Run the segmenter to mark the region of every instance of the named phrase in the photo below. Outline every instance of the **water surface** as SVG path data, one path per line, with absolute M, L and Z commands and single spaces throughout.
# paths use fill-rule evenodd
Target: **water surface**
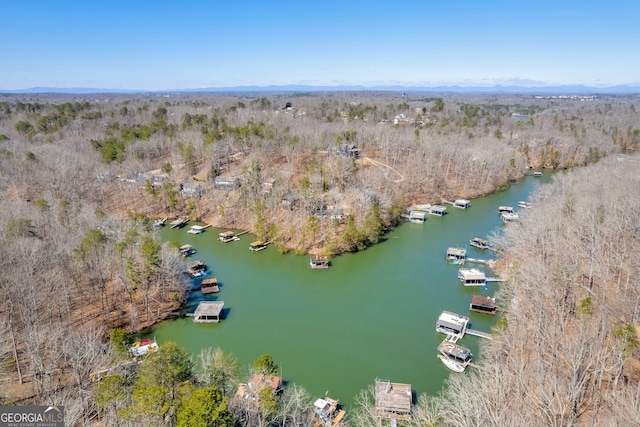
M 488 289 L 462 287 L 456 279 L 458 266 L 445 263 L 444 256 L 449 246 L 466 247 L 471 258 L 492 258 L 492 254 L 467 246 L 471 236 L 486 237 L 502 227 L 497 210 L 499 205 L 517 206 L 518 200 L 527 200 L 534 185 L 549 180 L 546 172 L 544 178 L 528 177 L 503 192 L 472 201 L 471 209 L 461 210 L 448 206 L 449 214 L 443 217 L 429 216 L 424 224 L 404 223 L 385 236 L 383 242 L 362 252 L 333 258 L 329 270 L 310 270 L 307 256 L 281 255 L 272 246 L 260 252 L 250 252 L 247 247 L 256 237 L 245 233 L 238 242 L 223 243 L 215 239 L 222 230 L 210 229 L 200 235 L 187 234 L 186 229 L 172 230 L 167 227 L 161 232 L 162 239 L 192 244 L 199 252 L 188 260 L 201 259 L 210 266 L 209 277 L 216 277 L 222 285 L 220 293 L 205 298 L 224 300 L 226 317 L 220 324 L 194 324 L 189 317 L 165 321 L 146 331 L 145 336 L 155 336 L 161 346 L 164 341 L 175 341 L 195 356 L 204 347 L 219 347 L 235 356 L 243 366 L 248 366 L 262 354 L 269 353 L 281 368 L 284 380 L 302 385 L 314 396 L 321 396 L 326 392 L 348 405 L 356 394 L 379 378 L 411 384 L 415 393 L 437 394 L 450 372 L 437 358 L 437 346 L 444 337 L 435 332 L 435 323 L 442 309 L 470 316 L 473 329 L 490 331 L 496 320 L 493 316 L 468 312 L 472 294 L 493 295 L 499 283 L 489 284 Z M 465 336 L 460 344 L 471 349 L 476 358 L 483 357 L 478 345 L 481 338 Z M 193 311 L 202 297 L 199 292 L 192 292 L 185 310 Z M 491 275 L 486 267 L 478 266 Z

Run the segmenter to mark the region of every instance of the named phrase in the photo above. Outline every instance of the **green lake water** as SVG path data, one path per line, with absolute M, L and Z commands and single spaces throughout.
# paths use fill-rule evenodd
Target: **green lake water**
M 187 260 L 201 259 L 209 265 L 209 277 L 216 277 L 221 284 L 220 292 L 204 299 L 225 301 L 225 318 L 220 324 L 195 324 L 189 316 L 165 321 L 144 332 L 144 337 L 156 337 L 161 348 L 163 342 L 174 341 L 196 357 L 202 348 L 218 347 L 235 356 L 242 366 L 248 366 L 262 354 L 269 353 L 281 368 L 284 381 L 304 386 L 314 396 L 321 397 L 326 391 L 348 406 L 356 394 L 379 378 L 410 384 L 416 395 L 423 393 L 436 394 L 451 373 L 438 359 L 436 347 L 445 336 L 435 332 L 435 323 L 442 309 L 470 316 L 472 328 L 489 332 L 497 317 L 468 311 L 472 294 L 493 295 L 498 283 L 489 283 L 488 289 L 464 287 L 457 280 L 458 266 L 449 264 L 443 259 L 448 247 L 466 247 L 470 257 L 486 259 L 494 255 L 468 246 L 469 239 L 475 236 L 484 237 L 503 227 L 497 211 L 499 205 L 517 206 L 518 200 L 527 200 L 534 186 L 548 180 L 550 173 L 541 178 L 527 177 L 503 192 L 472 201 L 469 209 L 463 210 L 447 205 L 448 215 L 441 217 L 429 216 L 424 224 L 405 223 L 386 235 L 382 242 L 362 252 L 333 258 L 329 269 L 311 270 L 308 256 L 281 255 L 272 246 L 260 252 L 250 252 L 248 247 L 255 237 L 245 233 L 238 241 L 223 243 L 217 240 L 219 229 L 208 229 L 201 235 L 186 234 L 188 227 L 176 230 L 166 227 L 161 232 L 162 239 L 192 244 L 198 252 Z M 478 345 L 481 338 L 466 335 L 459 343 L 471 349 L 476 359 L 483 357 Z M 197 292 L 191 292 L 185 311 L 192 312 L 203 297 Z M 465 267 L 478 267 L 493 275 L 485 266 L 467 263 Z

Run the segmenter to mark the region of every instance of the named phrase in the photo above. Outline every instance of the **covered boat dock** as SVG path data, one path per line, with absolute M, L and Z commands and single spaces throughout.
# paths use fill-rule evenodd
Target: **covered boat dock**
M 205 295 L 213 293 L 217 293 L 219 292 L 219 288 L 217 278 L 209 278 L 211 279 L 206 279 L 201 281 L 200 286 L 200 288 L 202 295 Z
M 218 323 L 221 319 L 224 305 L 224 301 L 201 301 L 193 314 L 193 322 L 198 323 Z
M 472 311 L 482 313 L 494 315 L 496 314 L 497 308 L 495 302 L 495 297 L 491 297 L 479 295 L 473 295 L 471 301 L 469 309 Z
M 375 388 L 375 405 L 376 415 L 381 418 L 401 420 L 410 420 L 412 403 L 413 398 L 410 384 L 393 383 L 388 380 L 376 379 Z

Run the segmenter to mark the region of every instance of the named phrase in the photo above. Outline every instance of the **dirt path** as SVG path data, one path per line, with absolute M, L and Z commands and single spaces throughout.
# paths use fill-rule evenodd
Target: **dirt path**
M 383 170 L 385 178 L 392 182 L 397 183 L 404 181 L 405 179 L 403 175 L 390 166 L 381 162 L 372 159 L 364 156 L 363 161 L 364 164 L 371 164 Z

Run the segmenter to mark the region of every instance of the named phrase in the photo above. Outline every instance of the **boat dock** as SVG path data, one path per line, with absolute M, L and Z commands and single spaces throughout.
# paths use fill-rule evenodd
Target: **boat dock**
M 470 335 L 475 336 L 482 338 L 489 339 L 491 340 L 493 338 L 490 333 L 489 333 L 468 328 L 465 331 L 465 333 Z
M 188 316 L 193 317 L 193 323 L 217 323 L 221 320 L 224 306 L 224 301 L 201 301 L 196 309 L 194 313 L 187 314 Z
M 447 204 L 451 205 L 454 207 L 462 209 L 466 209 L 470 207 L 471 206 L 470 201 L 471 200 L 463 199 L 457 199 L 454 201 L 449 201 L 441 198 L 441 202 Z
M 156 228 L 160 228 L 164 226 L 168 218 L 166 216 L 165 218 L 153 220 L 153 227 Z
M 189 218 L 187 217 L 180 217 L 170 223 L 172 229 L 179 228 L 183 227 L 189 220 Z
M 411 420 L 412 395 L 411 384 L 393 383 L 388 380 L 380 379 L 376 379 L 374 395 L 376 417 L 381 418 L 393 418 L 391 426 L 397 423 L 395 420 Z
M 507 279 L 496 277 L 486 277 L 485 280 L 487 282 L 505 282 L 506 280 Z

